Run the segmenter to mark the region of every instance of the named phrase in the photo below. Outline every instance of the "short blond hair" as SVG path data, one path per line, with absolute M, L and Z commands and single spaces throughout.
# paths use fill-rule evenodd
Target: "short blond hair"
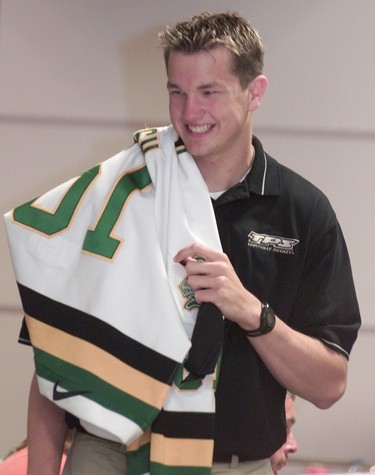
M 239 79 L 242 87 L 246 87 L 254 78 L 262 73 L 263 67 L 264 48 L 259 34 L 249 22 L 236 13 L 212 13 L 204 12 L 191 18 L 186 21 L 178 23 L 174 26 L 167 26 L 159 35 L 160 44 L 164 51 L 165 62 L 167 67 L 170 53 L 176 51 L 191 54 L 212 49 L 219 46 L 225 46 L 231 54 L 233 59 L 233 72 Z

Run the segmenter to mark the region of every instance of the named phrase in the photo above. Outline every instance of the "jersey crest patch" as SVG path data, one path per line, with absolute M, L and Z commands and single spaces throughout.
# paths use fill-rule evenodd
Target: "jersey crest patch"
M 182 294 L 186 301 L 185 300 L 184 308 L 188 310 L 191 310 L 199 307 L 199 305 L 196 301 L 194 295 L 194 291 L 193 291 L 188 283 L 187 277 L 180 283 L 179 288 Z

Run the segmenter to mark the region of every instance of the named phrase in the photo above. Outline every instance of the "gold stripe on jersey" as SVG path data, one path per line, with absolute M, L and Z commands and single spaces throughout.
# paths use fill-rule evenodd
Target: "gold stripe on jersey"
M 165 399 L 165 396 L 169 389 L 169 385 L 163 383 L 152 378 L 124 363 L 110 354 L 92 344 L 41 322 L 27 315 L 25 317 L 33 346 L 64 361 L 83 369 L 91 373 L 120 390 L 154 407 L 161 408 Z
M 213 440 L 205 439 L 168 438 L 160 434 L 152 433 L 151 436 L 151 448 L 150 461 L 153 462 L 169 466 L 211 467 L 212 463 L 213 444 Z

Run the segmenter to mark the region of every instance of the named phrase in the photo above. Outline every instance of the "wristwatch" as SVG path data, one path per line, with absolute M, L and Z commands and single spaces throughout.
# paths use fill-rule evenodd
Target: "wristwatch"
M 275 318 L 275 314 L 271 307 L 270 307 L 268 303 L 262 303 L 262 308 L 260 316 L 260 326 L 255 330 L 244 330 L 244 332 L 247 336 L 254 337 L 264 335 L 270 332 L 274 328 L 276 320 Z

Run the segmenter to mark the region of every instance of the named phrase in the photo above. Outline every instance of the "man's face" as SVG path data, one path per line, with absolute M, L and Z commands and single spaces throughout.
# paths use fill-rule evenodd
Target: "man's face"
M 272 469 L 275 475 L 280 470 L 287 464 L 288 455 L 291 453 L 295 453 L 298 449 L 297 443 L 292 431 L 292 427 L 295 422 L 295 411 L 293 399 L 287 396 L 285 401 L 286 423 L 287 431 L 287 435 L 285 444 L 276 451 L 270 458 Z
M 211 163 L 236 159 L 248 154 L 251 142 L 251 115 L 249 104 L 251 94 L 250 87 L 243 89 L 240 84 L 238 77 L 232 73 L 232 57 L 225 47 L 217 47 L 211 50 L 190 54 L 179 52 L 172 52 L 169 57 L 167 70 L 168 76 L 169 105 L 172 124 L 183 141 L 188 151 L 197 160 L 207 160 Z

